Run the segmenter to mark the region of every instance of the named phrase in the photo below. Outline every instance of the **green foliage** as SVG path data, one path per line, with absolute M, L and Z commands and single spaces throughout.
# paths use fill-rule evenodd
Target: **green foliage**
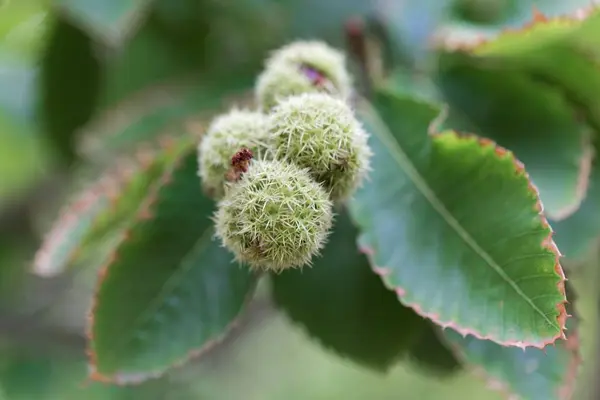
M 181 144 L 155 152 L 149 151 L 141 151 L 133 157 L 120 160 L 114 168 L 77 194 L 60 215 L 52 229 L 47 233 L 46 238 L 34 261 L 34 272 L 42 276 L 54 276 L 75 265 L 91 250 L 97 258 L 97 250 L 104 244 L 120 237 L 135 213 L 148 195 L 148 191 L 154 186 L 181 150 Z
M 448 49 L 459 48 L 469 56 L 470 63 L 482 69 L 501 72 L 509 70 L 528 75 L 537 80 L 548 83 L 561 93 L 570 102 L 572 107 L 576 107 L 588 123 L 596 129 L 600 126 L 600 114 L 597 110 L 597 93 L 600 86 L 600 78 L 597 72 L 597 63 L 599 55 L 595 50 L 600 43 L 600 14 L 593 7 L 588 10 L 583 10 L 570 16 L 548 19 L 539 15 L 531 25 L 516 31 L 509 31 L 501 35 L 496 39 L 472 45 L 448 44 Z M 556 60 L 569 60 L 569 63 L 557 63 Z
M 590 208 L 595 201 L 593 155 L 598 152 L 598 140 L 599 122 L 597 93 L 600 89 L 598 70 L 597 38 L 600 25 L 600 14 L 594 6 L 562 16 L 549 18 L 537 13 L 532 22 L 524 28 L 503 33 L 494 39 L 471 43 L 446 39 L 437 78 L 446 100 L 450 103 L 450 126 L 464 128 L 470 122 L 477 133 L 492 138 L 513 151 L 525 163 L 535 185 L 539 188 L 546 212 L 556 233 L 556 240 L 562 253 L 573 259 L 580 258 L 599 234 L 595 227 L 595 212 Z M 556 60 L 569 60 L 562 64 Z
M 41 63 L 40 79 L 41 105 L 41 116 L 43 125 L 58 152 L 68 164 L 76 159 L 75 146 L 75 137 L 77 132 L 86 123 L 93 113 L 98 98 L 101 75 L 101 68 L 100 61 L 95 53 L 93 40 L 85 32 L 65 19 L 57 19 L 54 23 L 50 34 L 50 38 L 44 52 Z
M 425 321 L 410 309 L 401 305 L 394 294 L 383 286 L 376 274 L 372 273 L 366 257 L 359 252 L 355 245 L 358 232 L 344 209 L 337 217 L 333 231 L 321 257 L 317 258 L 312 267 L 301 270 L 289 270 L 282 273 L 271 275 L 274 301 L 292 320 L 296 322 L 326 347 L 345 357 L 378 370 L 386 371 L 401 359 L 416 341 L 420 340 Z
M 445 342 L 441 340 L 442 334 L 439 328 L 436 324 L 430 322 L 423 327 L 419 334 L 418 338 L 408 350 L 407 357 L 409 361 L 418 368 L 429 374 L 442 378 L 446 378 L 455 374 L 462 368 L 461 364 L 450 350 Z
M 158 379 L 133 387 L 108 386 L 100 383 L 81 384 L 85 381 L 86 366 L 81 354 L 74 354 L 65 348 L 57 349 L 33 349 L 21 344 L 9 346 L 3 343 L 0 348 L 3 354 L 3 358 L 0 364 L 0 382 L 4 383 L 5 400 L 25 400 L 35 398 L 59 398 L 65 400 L 75 400 L 83 398 L 94 400 L 134 400 L 141 397 L 145 399 L 154 400 L 163 399 L 168 396 L 182 395 L 181 399 L 192 398 L 193 394 L 180 388 L 178 394 L 166 379 Z
M 561 340 L 554 346 L 550 346 L 547 350 L 535 349 L 528 349 L 524 351 L 520 349 L 503 347 L 495 343 L 470 337 L 463 337 L 455 331 L 446 331 L 446 337 L 456 349 L 457 353 L 466 364 L 472 365 L 485 375 L 489 376 L 490 383 L 496 388 L 519 395 L 523 398 L 534 400 L 538 399 L 571 398 L 580 361 L 580 357 L 577 351 L 579 344 L 576 332 L 570 331 L 568 341 Z
M 454 3 L 453 11 L 458 18 L 477 23 L 489 24 L 505 18 L 512 4 L 509 5 L 510 1 L 500 0 L 459 0 Z
M 549 218 L 564 219 L 577 210 L 585 195 L 592 157 L 590 131 L 589 127 L 578 119 L 562 94 L 549 85 L 535 81 L 531 77 L 511 71 L 496 71 L 482 70 L 463 64 L 459 61 L 443 60 L 440 67 L 440 85 L 450 106 L 450 119 L 443 124 L 448 128 L 472 132 L 495 141 L 500 145 L 511 150 L 524 163 L 544 202 L 544 209 Z
M 594 7 L 554 18 L 531 11 L 533 5 L 556 16 L 576 4 L 553 1 L 440 1 L 400 2 L 253 0 L 216 2 L 199 0 L 59 1 L 50 10 L 39 68 L 21 62 L 0 69 L 0 211 L 39 179 L 49 164 L 45 140 L 73 167 L 67 202 L 32 263 L 39 282 L 69 272 L 95 276 L 87 332 L 90 379 L 115 384 L 140 384 L 136 389 L 96 384 L 56 395 L 51 384 L 55 361 L 1 349 L 0 384 L 10 398 L 173 398 L 165 390 L 177 376 L 171 368 L 226 347 L 241 319 L 258 317 L 250 302 L 273 302 L 293 323 L 292 328 L 321 344 L 326 353 L 383 373 L 401 365 L 427 376 L 458 377 L 462 367 L 488 375 L 495 386 L 523 399 L 571 399 L 579 360 L 579 328 L 565 276 L 559 257 L 581 260 L 600 235 L 599 192 L 600 73 L 600 13 Z M 9 250 L 24 239 L 2 225 L 6 218 L 0 213 L 1 247 Z M 39 203 L 18 211 L 17 232 L 29 230 L 28 211 Z M 211 385 L 211 397 L 226 396 L 222 381 Z M 261 272 L 267 272 L 271 285 L 255 291 Z M 2 291 L 17 281 L 2 271 Z M 67 374 L 83 379 L 81 360 Z M 219 363 L 214 362 L 198 373 L 206 378 Z M 24 376 L 34 376 L 38 386 L 28 389 Z M 180 398 L 196 398 L 205 392 L 184 392 Z M 344 28 L 349 52 L 341 50 Z M 346 19 L 367 12 L 365 20 Z
M 8 204 L 13 203 L 17 197 L 39 179 L 48 160 L 48 155 L 39 140 L 28 126 L 15 120 L 12 116 L 6 115 L 0 110 L 0 150 L 0 174 L 3 178 L 0 184 L 0 209 L 6 208 Z
M 43 43 L 44 34 L 46 30 L 47 23 L 50 18 L 46 13 L 49 7 L 48 2 L 29 1 L 23 2 L 6 1 L 2 3 L 2 11 L 0 14 L 0 51 L 12 54 L 21 59 L 31 60 L 35 59 L 40 47 Z
M 145 377 L 161 375 L 169 367 L 205 350 L 212 343 L 219 340 L 242 310 L 255 286 L 256 275 L 232 263 L 229 254 L 215 244 L 210 216 L 213 209 L 213 203 L 202 195 L 197 180 L 197 158 L 193 147 L 183 155 L 177 164 L 163 175 L 162 184 L 154 189 L 152 195 L 138 211 L 136 218 L 111 259 L 101 272 L 98 288 L 94 301 L 92 323 L 90 327 L 92 374 L 98 378 L 117 382 L 140 381 Z
M 205 130 L 206 118 L 222 111 L 225 104 L 242 104 L 246 102 L 244 94 L 239 89 L 251 81 L 239 76 L 225 76 L 227 82 L 220 84 L 199 82 L 195 80 L 176 82 L 171 85 L 152 87 L 115 107 L 107 110 L 86 127 L 79 142 L 79 151 L 83 157 L 94 164 L 105 165 L 111 162 L 115 156 L 121 154 L 126 155 L 136 151 L 141 146 L 155 147 L 163 140 L 185 137 L 199 138 Z M 114 117 L 122 114 L 122 118 Z
M 35 82 L 37 75 L 37 70 L 27 62 L 16 59 L 8 53 L 0 51 L 0 116 L 0 209 L 6 208 L 7 203 L 11 203 L 34 183 L 40 179 L 51 158 L 37 133 L 39 129 L 35 111 L 37 96 L 35 89 Z
M 512 154 L 490 142 L 471 136 L 461 136 L 451 131 L 426 133 L 439 111 L 431 105 L 382 91 L 376 95 L 375 102 L 379 115 L 363 106 L 362 118 L 371 134 L 374 152 L 373 175 L 351 204 L 352 215 L 362 233 L 361 244 L 369 254 L 387 286 L 396 291 L 401 301 L 441 325 L 509 346 L 542 347 L 562 336 L 566 315 L 564 308 L 563 272 L 558 262 L 559 254 L 551 238 L 551 229 L 541 214 L 540 201 L 521 165 Z
M 557 341 L 556 345 L 543 350 L 537 349 L 527 349 L 523 352 L 519 349 L 503 347 L 493 342 L 481 340 L 471 337 L 464 337 L 453 331 L 445 331 L 445 336 L 459 357 L 464 360 L 466 364 L 471 365 L 482 375 L 487 375 L 495 387 L 531 400 L 559 398 L 571 398 L 574 392 L 576 379 L 581 361 L 581 356 L 579 352 L 579 335 L 576 318 L 572 317 L 568 321 L 569 339 Z M 569 297 L 573 302 L 575 298 L 573 290 L 569 288 Z M 570 312 L 574 312 L 572 306 Z
M 2 69 L 0 73 L 0 84 L 3 89 L 0 95 L 0 107 L 5 117 L 11 117 L 15 123 L 30 124 L 35 121 L 35 106 L 37 93 L 35 91 L 35 80 L 37 76 L 37 70 L 29 64 L 23 61 L 19 61 L 11 57 L 9 53 L 0 52 L 0 62 L 2 62 Z
M 70 16 L 89 31 L 111 44 L 118 44 L 125 39 L 127 35 L 138 23 L 145 9 L 151 2 L 151 0 L 110 0 L 101 2 L 97 2 L 93 0 L 59 0 L 55 2 L 66 14 Z

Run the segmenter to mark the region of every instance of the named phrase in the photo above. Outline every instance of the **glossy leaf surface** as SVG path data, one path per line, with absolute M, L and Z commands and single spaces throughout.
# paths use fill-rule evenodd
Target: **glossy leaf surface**
M 446 57 L 441 64 L 438 79 L 450 109 L 448 121 L 443 124 L 445 128 L 466 131 L 494 140 L 500 145 L 513 151 L 519 160 L 523 162 L 533 182 L 539 190 L 546 214 L 551 218 L 564 219 L 576 211 L 586 194 L 592 158 L 591 131 L 586 124 L 581 122 L 563 94 L 550 85 L 536 81 L 527 75 L 511 71 L 493 71 L 473 67 L 460 57 Z
M 382 91 L 377 94 L 375 101 L 376 112 L 363 102 L 359 106 L 359 114 L 371 136 L 371 145 L 375 153 L 371 178 L 357 194 L 350 207 L 352 216 L 362 234 L 360 241 L 387 286 L 396 292 L 401 302 L 437 323 L 506 345 L 543 347 L 562 336 L 566 315 L 564 307 L 564 275 L 558 261 L 558 252 L 551 238 L 551 229 L 542 215 L 538 196 L 522 166 L 511 153 L 486 140 L 470 136 L 460 136 L 450 131 L 427 135 L 431 123 L 438 115 L 438 110 L 432 105 Z
M 600 89 L 600 74 L 598 68 L 600 57 L 600 10 L 593 5 L 562 16 L 550 18 L 535 12 L 530 23 L 518 29 L 507 30 L 496 37 L 486 40 L 464 41 L 443 41 L 444 53 L 459 53 L 469 58 L 469 64 L 480 69 L 499 72 L 511 71 L 520 73 L 551 86 L 560 93 L 586 122 L 598 132 L 600 125 L 600 104 L 597 94 Z
M 195 149 L 186 153 L 172 172 L 164 176 L 163 183 L 140 211 L 137 220 L 117 249 L 112 260 L 101 273 L 91 323 L 92 378 L 121 382 L 142 380 L 147 377 L 160 375 L 170 366 L 184 361 L 193 354 L 197 354 L 223 336 L 242 310 L 253 290 L 257 276 L 248 269 L 232 262 L 232 256 L 214 240 L 211 217 L 213 209 L 213 202 L 202 195 L 198 180 Z

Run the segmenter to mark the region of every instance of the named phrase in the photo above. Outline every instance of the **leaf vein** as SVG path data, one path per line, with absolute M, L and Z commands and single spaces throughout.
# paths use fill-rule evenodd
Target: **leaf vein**
M 498 264 L 471 236 L 460 224 L 449 211 L 435 193 L 429 186 L 423 177 L 414 165 L 412 161 L 393 137 L 389 129 L 375 110 L 372 111 L 375 121 L 372 121 L 380 127 L 375 132 L 384 143 L 394 159 L 404 171 L 418 190 L 434 209 L 471 249 L 495 271 L 523 300 L 551 326 L 559 330 L 561 330 L 557 323 L 552 321 L 523 291 L 502 269 Z

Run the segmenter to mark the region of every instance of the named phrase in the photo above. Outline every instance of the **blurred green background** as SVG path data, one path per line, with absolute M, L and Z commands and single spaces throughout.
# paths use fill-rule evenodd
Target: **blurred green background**
M 211 400 L 348 399 L 500 399 L 501 395 L 488 389 L 485 381 L 467 371 L 449 378 L 439 378 L 409 363 L 399 365 L 386 375 L 365 370 L 326 351 L 261 298 L 227 344 L 160 379 L 127 389 L 87 382 L 84 327 L 96 271 L 88 267 L 73 275 L 44 279 L 28 273 L 34 252 L 75 179 L 86 177 L 72 175 L 73 167 L 80 164 L 80 155 L 93 151 L 94 137 L 142 122 L 152 135 L 168 131 L 170 123 L 222 102 L 221 95 L 248 87 L 269 51 L 292 39 L 319 37 L 337 46 L 344 46 L 344 22 L 355 15 L 380 22 L 387 30 L 395 60 L 413 68 L 428 63 L 427 40 L 441 25 L 465 34 L 492 34 L 502 27 L 517 25 L 530 18 L 533 4 L 550 15 L 570 10 L 588 1 L 541 0 L 409 0 L 385 1 L 349 0 L 53 0 L 0 0 L 0 399 L 207 399 Z M 576 399 L 591 398 L 596 355 L 598 258 L 594 249 L 587 262 L 569 266 L 571 279 L 579 291 L 584 363 Z M 87 172 L 92 175 L 106 160 L 98 155 Z M 192 89 L 202 88 L 204 96 L 184 96 Z

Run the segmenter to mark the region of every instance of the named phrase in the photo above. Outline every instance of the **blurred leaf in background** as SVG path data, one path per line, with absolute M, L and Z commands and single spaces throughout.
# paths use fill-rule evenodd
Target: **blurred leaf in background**
M 366 257 L 357 250 L 351 251 L 357 240 L 358 232 L 352 223 L 347 213 L 344 209 L 337 218 L 333 233 L 323 254 L 310 269 L 287 271 L 272 276 L 274 301 L 298 326 L 303 328 L 328 350 L 332 351 L 377 371 L 386 372 L 411 348 L 425 329 L 426 322 L 411 309 L 400 304 L 395 294 L 382 285 L 378 276 L 372 272 Z
M 55 3 L 78 23 L 100 39 L 105 40 L 111 45 L 118 45 L 127 39 L 127 35 L 133 31 L 143 20 L 144 13 L 152 0 L 105 0 L 101 2 L 90 0 L 56 0 Z
M 44 44 L 44 35 L 47 28 L 49 4 L 48 1 L 35 0 L 19 1 L 5 0 L 0 5 L 0 49 L 27 60 L 34 60 L 38 58 L 39 52 Z
M 75 160 L 76 134 L 90 118 L 94 112 L 98 99 L 101 81 L 101 64 L 95 44 L 87 34 L 71 22 L 63 17 L 59 17 L 54 22 L 48 40 L 48 44 L 42 57 L 40 77 L 41 107 L 41 115 L 44 130 L 66 163 L 71 163 Z
M 0 7 L 0 247 L 0 291 L 1 304 L 18 293 L 25 274 L 27 261 L 30 257 L 30 252 L 36 245 L 35 235 L 30 227 L 29 208 L 23 201 L 47 175 L 47 169 L 52 163 L 52 152 L 47 149 L 47 143 L 41 135 L 37 108 L 39 97 L 37 82 L 39 53 L 44 44 L 43 40 L 47 19 L 47 4 L 35 1 L 28 2 L 1 2 Z

